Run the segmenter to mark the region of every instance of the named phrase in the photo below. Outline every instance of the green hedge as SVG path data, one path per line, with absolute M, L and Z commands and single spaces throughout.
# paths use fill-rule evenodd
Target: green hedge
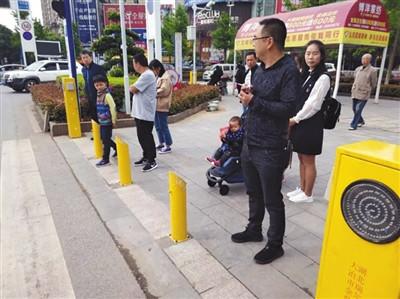
M 381 85 L 381 89 L 380 94 L 381 96 L 394 97 L 400 98 L 400 85 L 392 85 L 388 84 L 390 85 Z M 340 93 L 351 94 L 352 83 L 343 83 L 341 82 L 339 86 L 339 91 Z M 376 94 L 374 93 L 376 92 L 372 92 L 372 95 Z
M 48 111 L 50 115 L 50 120 L 58 122 L 66 122 L 66 117 L 63 94 L 62 88 L 60 83 L 56 84 L 52 83 L 45 83 L 43 84 L 38 84 L 33 86 L 31 90 L 31 95 L 34 102 L 44 111 Z M 170 112 L 170 114 L 176 114 L 183 111 L 197 106 L 203 103 L 219 97 L 219 93 L 217 88 L 213 86 L 201 85 L 194 85 L 188 86 L 182 85 L 180 90 L 173 90 L 173 97 Z M 83 120 L 89 120 L 88 111 L 88 103 L 86 98 L 82 97 L 80 101 L 81 107 L 81 116 Z M 116 88 L 114 84 L 113 94 L 114 98 L 123 97 L 124 92 L 122 88 Z
M 124 78 L 122 77 L 113 77 L 107 76 L 111 93 L 112 94 L 118 111 L 120 111 L 122 108 L 124 104 Z M 77 77 L 78 81 L 79 95 L 81 99 L 85 99 L 86 97 L 84 90 L 84 80 L 82 75 L 81 74 Z M 57 85 L 61 87 L 62 85 L 62 78 L 65 77 L 69 77 L 67 76 L 58 76 L 56 81 Z M 136 81 L 138 77 L 132 75 L 129 79 L 129 83 L 132 84 Z
M 213 86 L 203 85 L 188 85 L 181 89 L 174 91 L 171 105 L 170 109 L 169 114 L 172 115 L 182 112 L 188 109 L 193 108 L 203 103 L 211 100 L 220 97 L 219 91 L 217 87 Z

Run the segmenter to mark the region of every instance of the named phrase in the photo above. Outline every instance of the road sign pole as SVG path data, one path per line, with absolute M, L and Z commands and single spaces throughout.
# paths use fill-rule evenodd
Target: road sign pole
M 65 16 L 66 24 L 66 35 L 68 39 L 69 58 L 70 66 L 70 71 L 72 76 L 75 80 L 76 85 L 77 83 L 76 63 L 75 54 L 75 50 L 73 37 L 72 22 L 71 17 L 70 0 L 65 0 L 64 3 Z

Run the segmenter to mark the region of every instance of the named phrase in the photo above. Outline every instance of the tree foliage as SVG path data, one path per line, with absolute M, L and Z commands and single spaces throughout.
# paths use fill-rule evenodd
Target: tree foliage
M 400 46 L 400 0 L 382 0 L 384 6 L 387 11 L 389 19 L 390 28 L 389 55 L 388 68 L 385 80 L 385 84 L 388 84 L 395 61 L 395 58 L 399 50 Z
M 216 49 L 224 49 L 224 56 L 226 60 L 227 58 L 226 53 L 228 49 L 234 49 L 234 41 L 237 29 L 232 22 L 230 18 L 228 13 L 222 12 L 218 20 L 216 25 L 216 29 L 211 33 L 213 45 Z
M 11 63 L 15 63 L 19 62 L 20 45 L 19 40 L 19 34 L 12 31 L 6 27 L 2 25 L 0 25 L 0 64 Z
M 119 24 L 119 20 L 113 12 L 114 16 L 113 23 L 108 25 L 104 28 L 103 33 L 100 38 L 94 41 L 91 48 L 94 51 L 100 54 L 104 54 L 105 62 L 104 67 L 107 69 L 111 69 L 115 65 L 122 66 L 122 51 L 121 47 L 122 42 L 120 25 Z M 126 30 L 127 51 L 128 55 L 128 65 L 130 73 L 134 71 L 131 63 L 129 61 L 132 61 L 132 56 L 133 56 L 139 53 L 144 53 L 143 49 L 139 48 L 135 46 L 135 42 L 138 38 L 138 36 L 134 31 Z
M 183 56 L 187 55 L 189 50 L 186 33 L 186 29 L 188 25 L 188 16 L 184 6 L 180 4 L 176 7 L 175 13 L 171 13 L 167 15 L 163 18 L 162 30 L 161 30 L 163 50 L 168 57 L 174 56 L 174 50 L 175 32 L 182 32 L 182 48 Z

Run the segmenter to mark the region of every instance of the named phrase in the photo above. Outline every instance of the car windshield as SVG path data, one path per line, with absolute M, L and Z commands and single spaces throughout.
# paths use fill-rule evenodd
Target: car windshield
M 40 68 L 43 64 L 44 63 L 39 61 L 34 63 L 33 63 L 24 69 L 24 70 L 29 71 L 35 71 Z

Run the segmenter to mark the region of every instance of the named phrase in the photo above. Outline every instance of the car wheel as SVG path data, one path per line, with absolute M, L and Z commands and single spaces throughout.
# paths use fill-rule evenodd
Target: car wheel
M 30 90 L 32 86 L 37 84 L 37 81 L 32 79 L 30 79 L 26 81 L 24 85 L 24 87 L 27 92 L 30 92 Z

